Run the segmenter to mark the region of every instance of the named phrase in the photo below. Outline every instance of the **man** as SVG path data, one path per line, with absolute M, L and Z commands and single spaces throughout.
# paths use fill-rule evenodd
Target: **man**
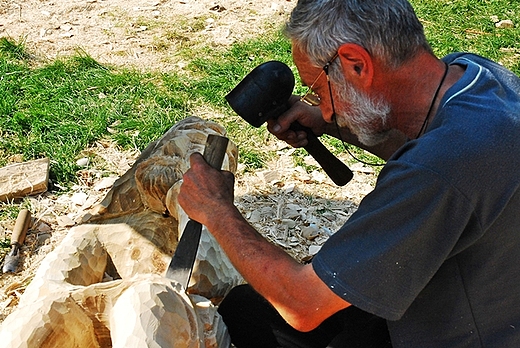
M 185 174 L 179 201 L 189 216 L 207 226 L 254 291 L 240 287 L 225 300 L 220 309 L 237 347 L 387 347 L 385 319 L 393 347 L 520 347 L 520 341 L 520 129 L 520 79 L 497 64 L 472 54 L 452 54 L 440 60 L 434 56 L 424 36 L 422 27 L 407 0 L 299 0 L 285 31 L 292 41 L 294 61 L 304 82 L 320 97 L 318 109 L 297 100 L 288 112 L 269 124 L 269 131 L 294 146 L 306 144 L 306 134 L 290 132 L 289 124 L 297 120 L 318 135 L 325 133 L 356 143 L 388 160 L 372 193 L 366 196 L 348 222 L 328 240 L 310 264 L 300 265 L 281 250 L 265 241 L 244 219 L 233 205 L 233 177 L 229 173 L 212 170 L 198 154 L 191 157 L 191 169 Z M 272 308 L 279 314 L 269 314 Z

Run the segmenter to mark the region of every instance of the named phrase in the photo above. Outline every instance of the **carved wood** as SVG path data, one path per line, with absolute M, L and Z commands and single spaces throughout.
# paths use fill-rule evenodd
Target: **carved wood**
M 30 195 L 34 195 L 46 191 L 48 186 L 49 176 L 49 158 L 42 158 L 36 160 L 20 163 L 13 164 L 0 168 L 0 202 L 6 201 L 11 199 L 20 198 Z
M 216 310 L 218 302 L 233 287 L 243 281 L 213 238 L 204 227 L 199 249 L 187 295 L 181 285 L 165 277 L 166 270 L 188 218 L 175 201 L 182 175 L 189 168 L 189 156 L 196 151 L 202 153 L 207 135 L 211 133 L 225 135 L 225 129 L 218 124 L 195 117 L 190 117 L 176 124 L 158 140 L 152 143 L 146 148 L 130 170 L 117 180 L 102 202 L 90 212 L 91 216 L 85 223 L 72 228 L 63 240 L 41 263 L 32 281 L 21 298 L 17 309 L 6 318 L 0 327 L 0 347 L 226 347 L 230 345 L 226 329 Z M 238 154 L 236 146 L 230 142 L 222 168 L 235 172 Z

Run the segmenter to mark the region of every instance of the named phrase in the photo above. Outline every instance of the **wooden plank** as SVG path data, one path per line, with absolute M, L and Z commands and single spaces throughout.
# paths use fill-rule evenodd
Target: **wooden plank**
M 38 194 L 44 192 L 48 189 L 49 171 L 49 159 L 47 158 L 40 159 L 19 163 L 11 164 L 0 169 L 0 201 L 3 202 L 11 199 L 22 198 L 26 196 Z

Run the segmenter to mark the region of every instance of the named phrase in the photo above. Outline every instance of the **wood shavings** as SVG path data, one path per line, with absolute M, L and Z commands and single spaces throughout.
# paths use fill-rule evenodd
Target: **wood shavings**
M 237 176 L 236 195 L 235 204 L 252 226 L 256 229 L 269 241 L 283 248 L 293 257 L 301 262 L 308 262 L 330 236 L 342 226 L 356 209 L 361 199 L 373 188 L 372 184 L 375 180 L 375 173 L 356 172 L 353 181 L 344 187 L 335 186 L 320 170 L 313 174 L 302 173 L 303 168 L 290 165 L 283 152 L 279 151 L 280 157 L 276 163 L 269 164 L 269 168 L 276 168 L 276 184 L 271 180 L 252 180 L 251 175 Z M 263 171 L 264 178 L 266 172 L 271 175 L 272 171 Z M 363 188 L 363 193 L 359 193 L 359 187 Z

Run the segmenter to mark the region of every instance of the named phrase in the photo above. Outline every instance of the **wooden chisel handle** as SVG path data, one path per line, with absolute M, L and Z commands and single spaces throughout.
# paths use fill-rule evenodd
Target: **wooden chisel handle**
M 22 209 L 19 213 L 12 233 L 11 240 L 11 245 L 17 245 L 19 246 L 23 244 L 31 221 L 31 215 L 30 211 L 26 209 Z

